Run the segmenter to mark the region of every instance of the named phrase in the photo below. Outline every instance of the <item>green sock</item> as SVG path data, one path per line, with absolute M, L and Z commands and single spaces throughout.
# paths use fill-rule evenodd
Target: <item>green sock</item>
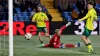
M 91 45 L 91 43 L 88 43 L 88 45 Z
M 43 44 L 43 41 L 40 41 L 41 44 Z
M 85 44 L 87 48 L 87 46 L 90 44 Z

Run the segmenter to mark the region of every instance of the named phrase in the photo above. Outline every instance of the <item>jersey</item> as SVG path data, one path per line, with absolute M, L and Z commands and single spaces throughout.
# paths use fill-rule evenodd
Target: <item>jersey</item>
M 56 34 L 54 34 L 52 38 L 50 40 L 50 44 L 53 45 L 59 45 L 60 43 L 60 36 L 59 36 Z
M 59 36 L 55 33 L 51 39 L 50 40 L 50 45 L 54 47 L 55 48 L 59 48 L 61 46 L 60 37 L 61 36 Z M 64 26 L 60 28 L 60 33 L 61 35 L 63 31 L 66 27 L 66 26 L 65 24 Z
M 46 27 L 45 19 L 46 20 L 48 20 L 48 18 L 46 14 L 42 12 L 40 12 L 36 13 L 33 17 L 32 20 L 35 20 L 37 24 L 37 27 Z
M 86 16 L 79 20 L 81 21 L 86 19 L 86 26 L 85 27 L 90 30 L 94 30 L 93 23 L 94 20 L 97 20 L 97 14 L 94 8 L 90 9 L 86 15 Z

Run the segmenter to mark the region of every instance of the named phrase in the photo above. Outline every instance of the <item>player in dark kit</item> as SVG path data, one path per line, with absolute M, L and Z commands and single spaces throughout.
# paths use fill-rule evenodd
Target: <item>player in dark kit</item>
M 69 23 L 65 25 L 59 29 L 57 29 L 55 30 L 55 34 L 53 36 L 50 40 L 49 44 L 45 44 L 42 46 L 40 47 L 48 47 L 57 48 L 61 48 L 70 47 L 68 48 L 80 47 L 80 43 L 78 41 L 77 45 L 71 44 L 64 44 L 60 42 L 61 33 L 62 33 L 65 28 L 71 24 L 70 21 Z

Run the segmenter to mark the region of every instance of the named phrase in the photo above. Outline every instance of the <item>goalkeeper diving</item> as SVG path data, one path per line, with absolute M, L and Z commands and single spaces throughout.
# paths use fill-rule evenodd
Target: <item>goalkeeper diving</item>
M 76 44 L 65 44 L 60 42 L 60 38 L 62 33 L 64 29 L 68 27 L 71 23 L 69 21 L 69 23 L 63 26 L 59 29 L 57 29 L 56 28 L 55 33 L 51 39 L 50 38 L 49 44 L 45 44 L 39 47 L 44 47 L 44 48 L 48 47 L 57 48 L 67 48 L 65 47 L 69 48 L 80 47 L 80 43 L 79 42 L 75 45 Z

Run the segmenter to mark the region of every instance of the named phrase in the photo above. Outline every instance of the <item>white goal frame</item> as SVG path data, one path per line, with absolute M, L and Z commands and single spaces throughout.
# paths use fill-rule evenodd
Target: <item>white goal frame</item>
M 7 0 L 9 1 L 8 5 L 9 9 L 8 7 L 9 12 L 8 10 L 9 15 L 8 13 L 9 17 L 8 15 L 9 19 L 9 56 L 13 56 L 13 0 Z

